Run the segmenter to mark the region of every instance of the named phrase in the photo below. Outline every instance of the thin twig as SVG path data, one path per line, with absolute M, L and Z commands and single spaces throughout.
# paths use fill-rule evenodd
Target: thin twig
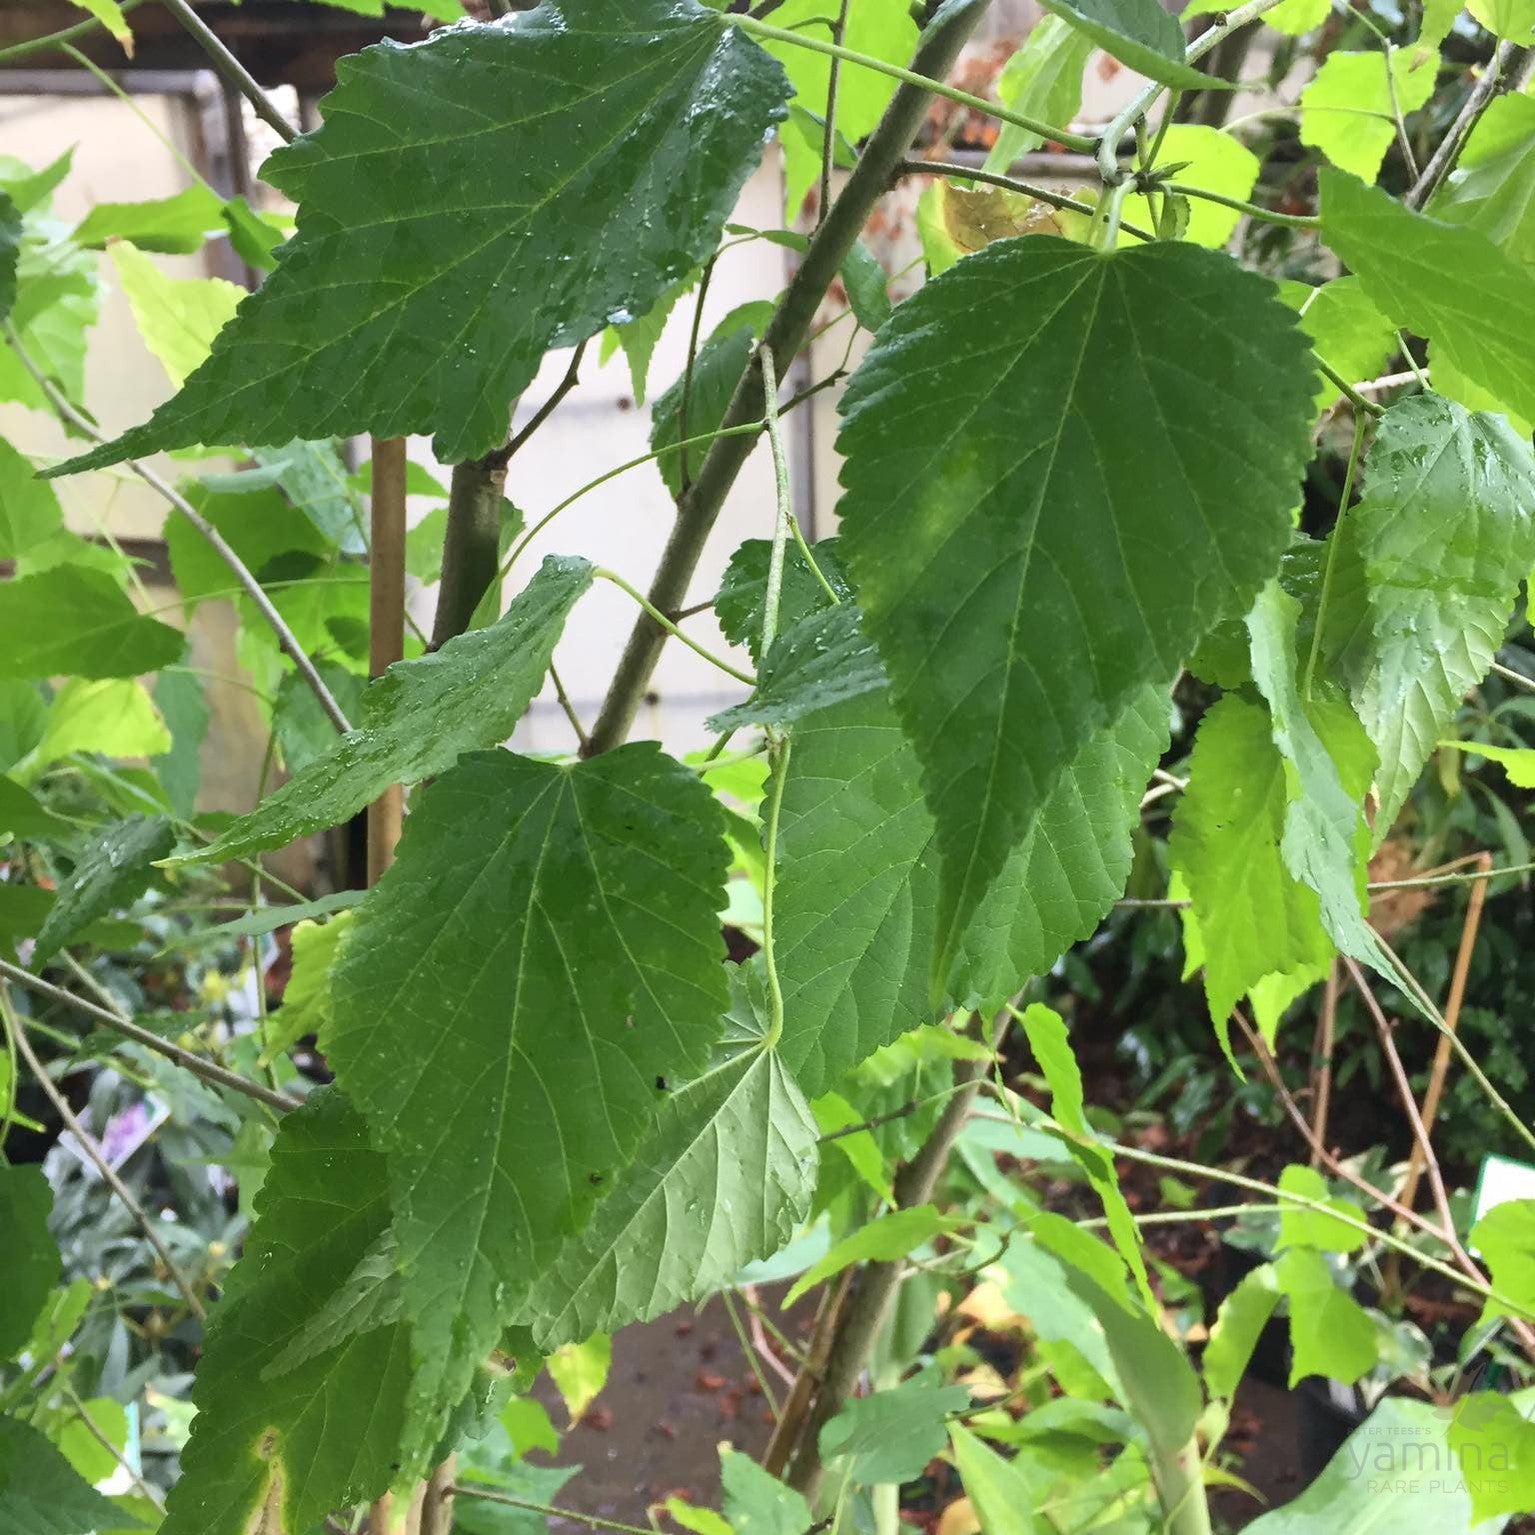
M 841 63 L 841 58 L 835 55 L 829 61 L 828 82 L 819 202 L 817 212 L 817 225 L 824 220 L 830 205 L 835 156 L 836 130 Z M 845 44 L 850 4 L 850 0 L 840 0 L 840 8 L 832 28 L 832 41 L 840 47 Z
M 697 363 L 700 349 L 704 308 L 710 288 L 718 254 L 703 265 L 693 308 L 688 345 L 677 416 L 679 499 L 686 494 L 692 483 L 688 451 L 689 428 Z
M 92 17 L 44 36 L 17 43 L 0 50 L 0 67 L 9 66 L 13 61 L 57 48 L 61 50 L 79 38 L 89 35 L 105 24 L 98 18 Z M 144 0 L 120 0 L 119 10 L 125 17 Z
M 155 472 L 137 460 L 125 460 L 126 467 L 190 521 L 232 573 L 247 596 L 251 599 L 333 724 L 345 734 L 352 727 L 312 662 L 264 589 L 233 548 L 204 516 Z M 56 414 L 94 442 L 103 443 L 107 440 L 97 427 L 63 395 L 26 352 L 9 319 L 4 324 L 5 335 L 25 370 L 38 383 Z
M 228 48 L 196 13 L 186 0 L 162 0 L 165 5 L 205 52 L 214 70 L 248 100 L 259 117 L 265 122 L 287 143 L 298 137 L 298 132 L 280 113 L 262 88 Z
M 1526 691 L 1535 692 L 1535 681 L 1514 669 L 1493 661 L 1490 667 L 1490 672 Z
M 1311 1133 L 1313 1143 L 1311 1161 L 1314 1167 L 1321 1161 L 1318 1148 L 1326 1144 L 1329 1121 L 1331 1093 L 1333 1077 L 1332 1066 L 1337 1008 L 1341 986 L 1338 963 L 1335 958 L 1328 969 L 1318 1023 L 1314 1052 Z
M 555 412 L 564 400 L 578 386 L 580 369 L 588 343 L 584 341 L 574 351 L 568 368 L 560 383 L 523 428 L 510 438 L 504 448 L 497 450 L 487 457 L 502 467 L 510 460 Z
M 554 688 L 557 700 L 575 734 L 579 749 L 584 756 L 589 746 L 589 738 L 578 715 L 556 668 L 551 661 L 549 669 L 550 679 Z
M 1452 170 L 1467 139 L 1496 93 L 1501 75 L 1513 52 L 1513 45 L 1506 41 L 1499 41 L 1489 62 L 1427 164 L 1405 195 L 1404 202 L 1411 209 L 1421 209 Z
M 776 1423 L 780 1413 L 778 1402 L 762 1370 L 762 1362 L 758 1355 L 758 1351 L 741 1320 L 732 1290 L 726 1289 L 721 1295 L 727 1315 L 742 1352 Z
M 372 441 L 371 497 L 369 666 L 370 677 L 377 679 L 403 658 L 404 648 L 407 451 L 404 437 Z M 389 784 L 367 810 L 367 861 L 369 886 L 375 885 L 392 862 L 403 824 L 404 790 L 400 783 Z
M 301 1106 L 301 1100 L 272 1089 L 184 1049 L 143 1028 L 124 1015 L 96 1005 L 6 961 L 0 960 L 0 976 L 41 996 L 82 1013 L 147 1049 L 156 1053 L 213 1086 L 227 1088 L 283 1113 Z
M 698 642 L 694 640 L 651 604 L 650 600 L 629 582 L 604 566 L 593 570 L 593 578 L 607 581 L 626 593 L 643 609 L 651 621 L 692 650 L 702 658 L 743 684 L 753 688 L 757 679 L 713 654 Z
M 11 1004 L 8 989 L 0 983 L 0 1018 L 14 1046 L 62 1121 L 108 1186 L 140 1228 L 167 1274 L 183 1297 L 192 1315 L 200 1322 L 206 1322 L 206 1308 L 168 1251 L 148 1215 L 107 1159 L 98 1144 L 84 1127 L 34 1052 L 23 1027 Z
M 126 1473 L 142 1495 L 163 1514 L 165 1505 L 164 1494 L 145 1479 L 125 1454 L 95 1420 L 85 1402 L 61 1372 L 55 1382 L 88 1432 L 113 1458 Z

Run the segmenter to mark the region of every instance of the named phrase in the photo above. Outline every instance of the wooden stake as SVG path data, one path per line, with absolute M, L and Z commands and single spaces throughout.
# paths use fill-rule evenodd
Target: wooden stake
M 370 675 L 375 678 L 403 657 L 405 596 L 405 531 L 406 440 L 402 438 L 372 440 L 370 627 Z M 392 862 L 403 824 L 403 788 L 394 784 L 369 808 L 367 822 L 368 884 L 375 884 Z

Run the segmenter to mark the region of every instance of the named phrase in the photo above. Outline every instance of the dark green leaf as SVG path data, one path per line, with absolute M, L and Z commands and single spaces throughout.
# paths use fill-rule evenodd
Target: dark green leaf
M 140 202 L 124 203 L 105 202 L 94 205 L 74 232 L 73 240 L 84 248 L 103 249 L 111 239 L 126 239 L 142 250 L 168 254 L 190 254 L 200 250 L 210 234 L 224 230 L 224 203 L 204 184 L 198 183 L 171 197 Z
M 945 979 L 964 930 L 1008 857 L 1090 735 L 1120 716 L 1139 689 L 1173 675 L 1207 628 L 1242 612 L 1279 562 L 1309 445 L 1313 380 L 1303 337 L 1271 288 L 1219 254 L 1181 244 L 1144 245 L 1106 256 L 1049 235 L 998 243 L 957 265 L 898 308 L 848 388 L 840 446 L 845 458 L 842 544 L 869 626 L 887 664 L 899 713 L 923 763 L 924 792 L 937 820 L 943 867 L 935 977 Z
M 263 177 L 299 206 L 297 233 L 264 286 L 245 303 L 208 360 L 149 424 L 74 462 L 74 469 L 197 442 L 281 443 L 295 437 L 433 433 L 439 461 L 454 462 L 486 453 L 505 438 L 509 403 L 530 383 L 550 346 L 574 344 L 650 304 L 710 253 L 788 93 L 780 67 L 738 31 L 692 0 L 549 0 L 514 23 L 444 28 L 416 46 L 377 45 L 345 60 L 324 106 L 324 125 L 269 158 Z
M 58 1247 L 50 1232 L 48 1222 L 53 1201 L 50 1186 L 40 1167 L 21 1165 L 0 1167 L 0 1231 L 5 1232 L 6 1264 L 5 1284 L 0 1285 L 0 1361 L 10 1361 L 27 1343 L 52 1289 L 60 1279 L 61 1260 Z
M 772 545 L 770 540 L 756 539 L 745 541 L 731 557 L 715 601 L 715 615 L 726 638 L 733 644 L 747 646 L 755 662 L 761 660 L 759 649 Z M 794 542 L 785 549 L 779 609 L 780 633 L 792 627 L 803 618 L 828 606 L 831 600 Z M 843 602 L 852 596 L 838 551 L 838 541 L 834 538 L 818 542 L 812 551 L 819 570 Z
M 944 1386 L 936 1369 L 929 1369 L 896 1386 L 852 1401 L 822 1429 L 820 1444 L 822 1456 L 829 1461 L 846 1460 L 846 1472 L 854 1481 L 868 1485 L 904 1483 L 916 1479 L 945 1446 L 948 1435 L 947 1414 L 970 1406 L 970 1393 L 964 1386 Z
M 472 1373 L 521 1306 L 528 1283 L 583 1224 L 601 1189 L 634 1155 L 653 1124 L 663 1081 L 697 1074 L 722 1030 L 726 998 L 720 926 L 727 858 L 717 806 L 698 776 L 646 745 L 631 745 L 568 769 L 498 751 L 467 756 L 419 795 L 394 865 L 356 916 L 332 976 L 333 1026 L 321 1045 L 388 1156 L 417 1373 L 408 1454 L 418 1462 L 430 1455 L 445 1415 L 466 1392 Z
M 0 776 L 0 832 L 25 841 L 70 841 L 77 834 L 77 827 L 46 810 L 30 791 L 8 776 Z
M 350 818 L 394 782 L 414 783 L 444 771 L 464 752 L 506 740 L 542 684 L 553 647 L 574 604 L 591 584 L 591 567 L 585 560 L 551 556 L 497 624 L 454 638 L 433 654 L 393 666 L 365 692 L 360 724 L 249 814 L 235 822 L 209 847 L 187 855 L 187 861 L 215 861 L 281 845 Z
M 108 574 L 81 566 L 64 565 L 18 580 L 0 583 L 0 678 L 25 679 L 67 675 L 89 678 L 131 677 L 155 670 L 178 659 L 186 642 L 178 630 L 138 613 L 129 598 Z
M 359 1327 L 281 1372 L 272 1367 L 358 1282 L 358 1267 L 389 1230 L 388 1181 L 383 1157 L 370 1147 L 363 1119 L 334 1088 L 321 1088 L 298 1110 L 284 1117 L 271 1152 L 271 1169 L 256 1200 L 256 1222 L 213 1319 L 192 1395 L 197 1413 L 161 1535 L 248 1535 L 249 1530 L 308 1531 L 333 1509 L 377 1496 L 392 1482 L 410 1371 L 407 1329 L 398 1322 Z
M 275 253 L 286 237 L 284 232 L 265 217 L 255 211 L 244 197 L 236 196 L 222 206 L 221 213 L 228 230 L 229 240 L 236 253 L 249 265 L 260 270 L 270 269 L 275 263 Z
M 1043 0 L 1047 8 L 1087 36 L 1120 62 L 1153 80 L 1176 88 L 1201 90 L 1230 88 L 1226 82 L 1201 72 L 1185 61 L 1186 48 L 1181 25 L 1157 0 Z
M 879 331 L 894 309 L 888 293 L 888 275 L 879 259 L 861 239 L 854 243 L 842 265 L 841 275 L 850 306 L 859 324 L 871 332 Z
M 162 787 L 172 808 L 181 819 L 190 820 L 194 813 L 201 780 L 201 749 L 207 735 L 211 714 L 199 675 L 188 669 L 167 669 L 157 678 L 154 687 L 154 702 L 171 734 L 172 749 L 154 760 Z
M 1527 420 L 1535 416 L 1535 351 L 1523 343 L 1535 330 L 1535 285 L 1522 265 L 1510 259 L 1477 228 L 1453 225 L 1413 212 L 1393 196 L 1324 167 L 1319 180 L 1324 237 L 1330 247 L 1357 274 L 1368 296 L 1392 322 L 1430 339 L 1457 372 Z
M 806 1535 L 813 1521 L 811 1512 L 803 1496 L 774 1477 L 748 1456 L 726 1448 L 721 1448 L 721 1475 L 724 1509 L 735 1535 Z
M 175 832 L 166 817 L 148 817 L 117 823 L 89 841 L 68 878 L 60 883 L 55 902 L 38 934 L 34 962 L 39 965 L 100 917 L 137 899 L 147 889 L 155 862 L 169 855 L 175 843 Z
M 140 1528 L 143 1523 L 98 1493 L 36 1428 L 13 1417 L 0 1416 L 0 1527 L 9 1535 L 91 1535 L 92 1531 Z
M 1438 740 L 1447 733 L 1461 700 L 1486 674 L 1502 642 L 1521 582 L 1535 563 L 1535 455 L 1502 417 L 1475 413 L 1433 394 L 1419 394 L 1393 405 L 1382 422 L 1366 461 L 1363 500 L 1349 515 L 1364 564 L 1368 604 L 1366 658 L 1353 692 L 1361 718 L 1379 755 L 1377 838 L 1384 838 Z

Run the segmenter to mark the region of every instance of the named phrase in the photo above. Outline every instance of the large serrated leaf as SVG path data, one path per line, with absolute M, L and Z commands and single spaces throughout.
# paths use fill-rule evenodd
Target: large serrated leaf
M 271 156 L 262 175 L 299 207 L 297 230 L 265 286 L 245 302 L 207 361 L 147 424 L 66 467 L 98 466 L 163 448 L 237 440 L 258 445 L 329 436 L 433 433 L 439 461 L 454 462 L 486 453 L 505 437 L 510 402 L 531 382 L 546 349 L 576 344 L 650 304 L 709 254 L 783 107 L 789 89 L 779 65 L 716 13 L 690 0 L 549 0 L 514 22 L 453 26 L 409 48 L 387 42 L 340 61 L 321 127 Z
M 1467 692 L 1484 678 L 1502 641 L 1521 583 L 1535 563 L 1535 455 L 1502 417 L 1469 411 L 1431 393 L 1403 399 L 1387 412 L 1367 457 L 1363 500 L 1349 515 L 1364 563 L 1369 612 L 1365 662 L 1353 698 L 1379 755 L 1377 840 L 1387 835 L 1414 782 Z
M 0 1527 L 9 1535 L 89 1535 L 98 1530 L 118 1531 L 142 1527 L 142 1522 L 111 1502 L 93 1488 L 38 1429 L 14 1416 L 0 1416 Z
M 1145 245 L 1106 256 L 1051 236 L 1000 242 L 959 264 L 899 307 L 847 390 L 842 549 L 889 674 L 898 711 L 923 763 L 923 789 L 937 821 L 943 866 L 935 979 L 945 979 L 964 928 L 1063 771 L 1093 732 L 1119 716 L 1140 687 L 1172 676 L 1206 629 L 1244 611 L 1279 561 L 1307 458 L 1314 381 L 1304 339 L 1270 285 L 1216 253 L 1177 244 Z
M 461 753 L 495 744 L 509 737 L 543 682 L 555 644 L 572 607 L 592 582 L 592 566 L 580 558 L 551 556 L 496 624 L 455 637 L 434 654 L 394 665 L 366 690 L 359 725 L 208 846 L 186 856 L 186 861 L 217 861 L 284 844 L 344 821 L 378 797 L 389 784 L 418 782 L 450 767 Z
M 406 1460 L 420 1467 L 479 1364 L 519 1309 L 528 1285 L 586 1219 L 603 1183 L 626 1166 L 652 1125 L 666 1079 L 696 1074 L 722 1031 L 727 998 L 720 924 L 727 856 L 717 802 L 696 775 L 644 743 L 567 768 L 496 751 L 466 756 L 422 793 L 408 821 L 396 863 L 358 912 L 333 972 L 331 1025 L 321 1044 L 387 1157 L 416 1369 Z
M 321 1088 L 301 1108 L 285 1117 L 272 1148 L 271 1169 L 256 1201 L 256 1223 L 212 1322 L 192 1393 L 197 1413 L 161 1535 L 248 1535 L 252 1528 L 275 1535 L 306 1535 L 332 1510 L 381 1494 L 392 1482 L 409 1380 L 409 1338 L 398 1320 L 322 1336 L 316 1324 L 343 1302 L 360 1264 L 389 1229 L 388 1185 L 384 1158 L 371 1148 L 363 1119 L 337 1090 Z M 320 1344 L 295 1361 L 295 1345 L 306 1336 Z
M 186 641 L 179 631 L 154 619 L 140 615 L 125 592 L 104 572 L 78 564 L 66 564 L 17 580 L 0 583 L 0 679 L 46 678 L 58 675 L 92 678 L 132 677 L 172 663 L 180 657 Z

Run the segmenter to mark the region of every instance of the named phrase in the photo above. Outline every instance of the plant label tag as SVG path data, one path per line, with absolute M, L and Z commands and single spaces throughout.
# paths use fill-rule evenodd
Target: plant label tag
M 1516 1199 L 1535 1199 L 1535 1165 L 1490 1153 L 1481 1162 L 1476 1185 L 1473 1206 L 1473 1224 L 1481 1219 L 1495 1206 Z

